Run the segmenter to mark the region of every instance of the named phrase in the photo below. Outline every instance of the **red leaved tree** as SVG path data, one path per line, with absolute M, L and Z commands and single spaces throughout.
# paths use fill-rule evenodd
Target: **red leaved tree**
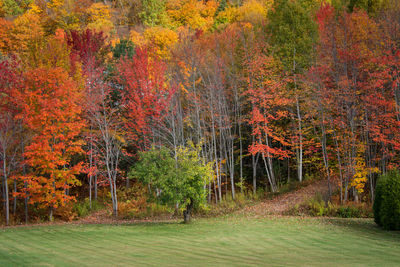
M 272 162 L 273 158 L 283 158 L 288 157 L 290 153 L 286 148 L 291 145 L 288 139 L 288 134 L 282 126 L 282 120 L 288 117 L 288 107 L 290 101 L 285 93 L 285 79 L 278 74 L 277 64 L 272 56 L 268 56 L 261 50 L 257 50 L 252 57 L 250 57 L 246 65 L 248 76 L 247 80 L 248 86 L 246 94 L 251 104 L 252 109 L 249 122 L 252 125 L 254 138 L 249 150 L 252 155 L 260 154 L 264 163 L 269 183 L 273 192 L 277 190 L 277 186 Z
M 161 61 L 156 58 L 150 58 L 146 50 L 138 48 L 133 58 L 123 58 L 117 66 L 118 74 L 117 81 L 123 86 L 122 93 L 122 101 L 121 105 L 124 115 L 126 131 L 130 139 L 143 149 L 148 148 L 150 143 L 150 138 L 154 138 L 156 130 L 160 125 L 170 106 L 170 101 L 175 91 L 166 78 L 166 65 Z

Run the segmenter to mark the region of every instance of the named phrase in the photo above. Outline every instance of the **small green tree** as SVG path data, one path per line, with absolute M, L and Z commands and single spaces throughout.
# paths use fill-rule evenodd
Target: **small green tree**
M 174 206 L 178 203 L 183 209 L 184 221 L 186 223 L 190 222 L 192 210 L 205 203 L 206 195 L 205 184 L 209 182 L 213 177 L 213 170 L 211 164 L 206 164 L 201 158 L 199 154 L 201 148 L 190 143 L 188 147 L 179 147 L 176 152 L 175 157 L 173 157 L 170 151 L 166 148 L 157 149 L 153 147 L 148 151 L 140 153 L 140 159 L 131 170 L 129 174 L 129 178 L 136 178 L 149 186 L 151 195 L 156 197 L 157 200 L 164 204 Z
M 135 52 L 135 48 L 133 43 L 132 42 L 132 41 L 126 39 L 122 39 L 112 48 L 113 56 L 116 59 L 124 58 L 125 56 L 130 59 L 132 58 Z

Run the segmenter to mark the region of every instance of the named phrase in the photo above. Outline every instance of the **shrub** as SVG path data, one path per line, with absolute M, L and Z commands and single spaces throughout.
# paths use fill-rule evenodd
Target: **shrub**
M 318 193 L 313 197 L 300 204 L 297 204 L 293 207 L 286 213 L 289 215 L 306 215 L 318 217 L 323 216 L 333 217 L 352 218 L 368 218 L 372 217 L 371 211 L 371 207 L 365 203 L 348 203 L 343 205 L 339 205 L 331 202 L 330 201 L 326 202 L 321 194 Z
M 76 219 L 77 215 L 76 211 L 74 210 L 74 206 L 72 202 L 70 202 L 65 205 L 66 206 L 61 206 L 56 209 L 55 208 L 54 217 L 64 221 L 71 221 L 75 219 Z
M 375 199 L 373 207 L 374 215 L 374 219 L 377 224 L 383 228 L 389 230 L 400 230 L 400 174 L 397 170 L 395 171 L 391 171 L 384 175 L 382 175 L 378 181 L 375 194 Z
M 97 211 L 103 208 L 103 206 L 99 201 L 93 200 L 92 201 L 92 207 L 90 207 L 90 202 L 88 198 L 85 199 L 85 200 L 81 202 L 77 202 L 73 207 L 73 211 L 75 212 L 78 217 L 84 217 L 88 215 L 92 212 Z
M 361 214 L 361 210 L 354 206 L 342 206 L 337 209 L 336 214 L 338 217 L 347 218 L 357 218 L 362 217 Z

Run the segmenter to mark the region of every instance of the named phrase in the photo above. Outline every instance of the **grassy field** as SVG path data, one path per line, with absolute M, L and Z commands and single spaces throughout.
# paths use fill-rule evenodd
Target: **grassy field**
M 400 266 L 400 233 L 382 231 L 370 220 L 295 218 L 265 218 L 259 219 L 229 216 L 224 218 L 200 219 L 189 225 L 174 223 L 156 223 L 121 225 L 64 225 L 24 227 L 4 229 L 0 229 L 0 266 L 107 266 L 175 266 L 179 265 L 192 266 L 246 266 L 250 265 L 291 266 Z

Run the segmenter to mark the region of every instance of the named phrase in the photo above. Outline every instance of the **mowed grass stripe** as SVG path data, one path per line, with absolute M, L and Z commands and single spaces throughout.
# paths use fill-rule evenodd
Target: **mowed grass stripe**
M 383 231 L 375 226 L 372 220 L 348 220 L 334 219 L 330 220 L 307 218 L 279 218 L 269 217 L 261 219 L 252 219 L 231 216 L 223 218 L 201 219 L 188 226 L 177 223 L 156 223 L 125 225 L 73 225 L 13 228 L 0 230 L 0 266 L 127 266 L 175 266 L 179 265 L 204 266 L 258 266 L 262 265 L 279 266 L 400 266 L 400 233 Z

